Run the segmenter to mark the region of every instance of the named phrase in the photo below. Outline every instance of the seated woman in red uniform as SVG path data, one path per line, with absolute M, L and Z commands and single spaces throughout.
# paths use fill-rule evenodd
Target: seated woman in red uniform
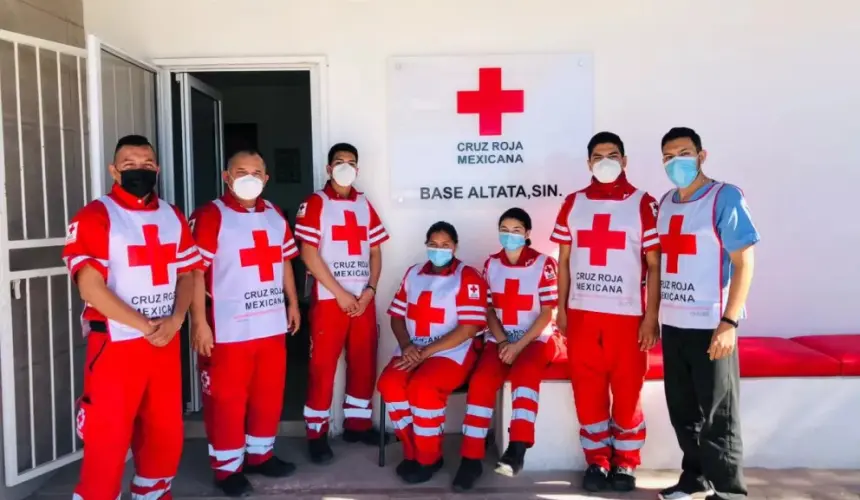
M 397 467 L 397 474 L 408 483 L 422 483 L 428 481 L 442 466 L 442 443 L 447 397 L 465 382 L 478 357 L 476 334 L 486 327 L 487 286 L 477 270 L 462 263 L 454 257 L 458 241 L 456 229 L 448 222 L 436 222 L 426 233 L 427 262 L 409 267 L 388 311 L 391 318 L 391 327 L 399 345 L 392 359 L 379 377 L 378 388 L 386 405 L 397 436 L 403 445 L 404 459 Z
M 532 227 L 530 216 L 521 208 L 510 208 L 499 219 L 499 237 L 502 249 L 488 258 L 484 266 L 484 277 L 489 286 L 488 301 L 490 308 L 488 315 L 489 331 L 485 333 L 486 344 L 469 383 L 466 414 L 463 427 L 462 461 L 454 480 L 454 489 L 460 491 L 469 490 L 481 474 L 486 442 L 498 390 L 508 376 L 512 386 L 512 416 L 510 426 L 510 444 L 498 463 L 496 472 L 508 476 L 516 475 L 522 468 L 526 450 L 534 444 L 534 427 L 538 406 L 538 391 L 545 371 L 553 360 L 563 351 L 562 339 L 555 328 L 552 315 L 558 301 L 556 260 L 531 248 L 529 234 Z

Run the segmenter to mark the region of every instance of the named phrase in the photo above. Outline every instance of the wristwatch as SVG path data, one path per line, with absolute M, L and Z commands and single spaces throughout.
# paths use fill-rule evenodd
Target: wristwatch
M 739 324 L 738 322 L 729 318 L 725 316 L 721 318 L 721 322 L 723 322 L 729 324 L 733 327 L 738 329 Z
M 376 288 L 373 286 L 369 284 L 367 284 L 365 288 L 365 289 L 369 289 L 373 291 L 374 295 L 376 294 Z

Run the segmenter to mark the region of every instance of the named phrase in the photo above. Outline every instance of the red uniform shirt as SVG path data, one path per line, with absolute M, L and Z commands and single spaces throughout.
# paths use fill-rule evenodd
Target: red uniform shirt
M 558 214 L 555 226 L 550 238 L 552 242 L 562 245 L 571 245 L 573 240 L 568 223 L 569 218 L 577 193 L 584 193 L 589 200 L 624 200 L 633 194 L 637 190 L 626 179 L 623 173 L 616 182 L 607 185 L 594 181 L 587 187 L 566 197 Z M 642 250 L 643 254 L 649 251 L 659 249 L 659 240 L 657 236 L 656 227 L 657 201 L 649 194 L 645 192 L 640 204 L 640 214 L 642 225 Z
M 122 257 L 110 254 L 110 244 L 111 222 L 108 209 L 102 200 L 97 199 L 87 204 L 75 215 L 69 226 L 64 249 L 62 255 L 72 277 L 76 277 L 81 268 L 88 265 L 97 270 L 108 284 L 111 272 L 110 260 Z M 202 263 L 185 216 L 174 206 L 170 205 L 181 225 L 181 235 L 176 252 L 175 261 L 176 273 L 179 274 L 202 268 Z M 159 203 L 165 203 L 154 196 L 150 197 L 148 202 L 130 194 L 115 184 L 107 197 L 122 209 L 130 211 L 153 212 L 159 209 Z M 107 317 L 87 303 L 81 319 L 92 321 L 106 321 Z
M 196 209 L 191 218 L 191 226 L 196 243 L 206 268 L 210 267 L 215 254 L 218 249 L 218 237 L 221 227 L 222 218 L 221 213 L 214 203 L 210 202 Z M 230 192 L 224 195 L 220 199 L 226 206 L 238 212 L 249 212 L 262 213 L 267 209 L 265 200 L 258 198 L 255 207 L 251 210 L 245 209 Z M 290 227 L 287 223 L 282 242 L 283 261 L 286 262 L 298 256 L 298 250 Z M 282 211 L 272 203 L 272 208 L 286 221 Z

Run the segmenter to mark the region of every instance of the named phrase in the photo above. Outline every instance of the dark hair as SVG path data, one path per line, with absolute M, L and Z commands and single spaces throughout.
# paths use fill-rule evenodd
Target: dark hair
M 127 135 L 119 139 L 116 145 L 114 153 L 114 158 L 120 149 L 127 146 L 136 147 L 149 147 L 155 154 L 155 148 L 145 136 L 133 134 L 134 135 Z
M 663 137 L 661 141 L 661 148 L 665 146 L 669 142 L 679 139 L 686 138 L 691 140 L 698 154 L 702 149 L 702 142 L 700 136 L 693 129 L 686 127 L 672 127 Z
M 590 158 L 596 146 L 608 143 L 617 146 L 622 156 L 625 156 L 625 150 L 623 142 L 617 134 L 607 131 L 603 131 L 594 135 L 589 142 L 587 146 L 588 156 Z
M 258 150 L 251 148 L 242 148 L 234 151 L 228 156 L 225 166 L 225 169 L 229 168 L 229 166 L 233 160 L 239 156 L 247 155 L 250 156 L 257 156 L 261 158 L 263 157 Z
M 503 213 L 499 219 L 499 226 L 501 226 L 502 222 L 507 219 L 514 219 L 521 223 L 528 232 L 532 229 L 532 222 L 530 216 L 525 210 L 518 207 L 514 207 L 507 210 Z M 531 240 L 527 238 L 526 243 L 527 247 L 531 245 Z
M 348 143 L 337 143 L 331 147 L 328 153 L 328 165 L 331 165 L 334 160 L 335 155 L 339 152 L 347 152 L 353 154 L 355 157 L 356 161 L 358 161 L 358 151 L 356 147 Z
M 454 226 L 448 222 L 442 221 L 438 221 L 430 226 L 426 234 L 426 242 L 429 242 L 431 236 L 436 233 L 441 232 L 447 233 L 454 243 L 458 245 L 458 235 L 456 230 Z

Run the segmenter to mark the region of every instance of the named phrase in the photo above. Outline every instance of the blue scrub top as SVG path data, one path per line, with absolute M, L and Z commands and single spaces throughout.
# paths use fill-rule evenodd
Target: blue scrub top
M 755 244 L 760 241 L 760 235 L 753 222 L 750 211 L 742 192 L 738 187 L 726 183 L 718 193 L 716 199 L 716 226 L 723 245 L 722 253 L 723 267 L 722 286 L 726 288 L 733 273 L 733 266 L 729 254 L 733 252 Z M 694 201 L 700 199 L 708 190 L 711 184 L 706 184 L 698 189 L 688 201 Z M 679 202 L 679 195 L 676 189 L 673 195 L 673 201 Z

